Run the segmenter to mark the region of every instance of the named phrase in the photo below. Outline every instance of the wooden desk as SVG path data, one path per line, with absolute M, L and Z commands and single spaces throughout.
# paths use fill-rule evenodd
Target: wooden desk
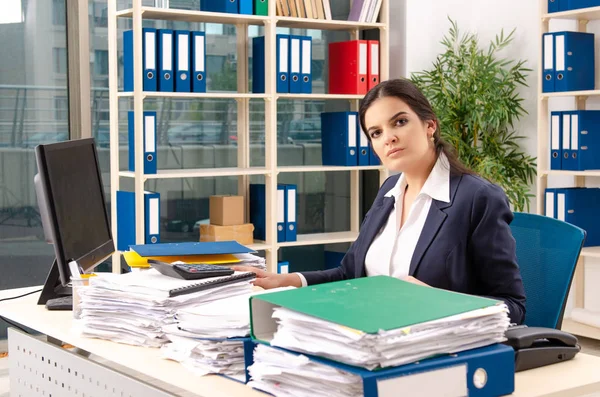
M 71 311 L 50 311 L 36 304 L 39 292 L 29 296 L 0 303 L 0 315 L 16 323 L 26 326 L 39 332 L 77 347 L 110 361 L 139 372 L 199 396 L 232 397 L 264 397 L 268 395 L 252 389 L 245 385 L 223 377 L 211 375 L 201 377 L 193 374 L 178 363 L 161 358 L 160 349 L 139 347 L 96 339 L 79 337 L 71 330 L 72 316 Z M 554 396 L 559 397 L 584 396 L 593 393 L 600 393 L 600 357 L 580 353 L 572 360 L 562 363 L 517 373 L 515 377 L 516 389 L 512 396 L 521 397 Z M 0 299 L 25 293 L 42 287 L 30 287 L 26 288 L 0 291 Z

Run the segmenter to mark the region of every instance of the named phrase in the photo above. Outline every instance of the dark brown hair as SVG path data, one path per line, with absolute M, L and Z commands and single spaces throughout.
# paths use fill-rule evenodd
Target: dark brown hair
M 451 145 L 441 138 L 439 121 L 432 108 L 431 104 L 419 89 L 410 81 L 406 79 L 395 79 L 382 82 L 369 91 L 363 99 L 360 106 L 359 113 L 359 120 L 363 131 L 371 141 L 364 120 L 366 112 L 377 99 L 387 97 L 394 97 L 399 99 L 406 103 L 416 114 L 422 122 L 433 121 L 436 123 L 436 129 L 433 135 L 436 153 L 438 157 L 440 153 L 444 153 L 448 159 L 451 173 L 458 174 L 476 174 L 472 170 L 465 166 L 458 158 L 452 145 Z

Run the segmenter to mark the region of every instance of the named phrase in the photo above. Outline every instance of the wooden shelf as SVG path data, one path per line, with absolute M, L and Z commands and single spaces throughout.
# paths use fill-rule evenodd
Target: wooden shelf
M 358 237 L 358 233 L 350 232 L 335 232 L 333 233 L 329 233 L 307 234 L 297 236 L 297 241 L 289 242 L 282 242 L 278 243 L 278 247 L 306 246 L 313 245 L 352 242 Z
M 263 99 L 268 98 L 266 94 L 245 93 L 225 92 L 209 92 L 205 93 L 185 92 L 150 92 L 146 91 L 141 94 L 145 98 L 171 98 L 190 99 L 195 98 L 200 99 L 204 98 L 215 99 L 222 98 L 241 99 L 247 98 L 252 99 Z M 132 92 L 118 92 L 118 98 L 134 98 L 134 93 Z
M 142 7 L 142 19 L 167 20 L 193 22 L 215 23 L 224 24 L 239 24 L 262 25 L 270 18 L 266 16 L 222 13 L 199 11 L 194 11 L 174 9 L 166 9 L 151 7 Z M 117 17 L 128 18 L 132 18 L 133 14 L 133 9 L 125 9 L 116 13 Z
M 149 179 L 169 179 L 201 177 L 219 177 L 230 176 L 253 175 L 267 175 L 271 173 L 265 168 L 242 168 L 231 167 L 227 168 L 212 168 L 190 169 L 182 169 L 158 170 L 157 174 L 144 174 L 142 178 Z M 135 178 L 135 173 L 130 171 L 120 171 L 118 176 L 131 178 Z
M 582 257 L 599 258 L 600 258 L 600 247 L 583 247 L 581 254 Z
M 349 100 L 360 100 L 364 98 L 364 95 L 344 94 L 334 94 L 316 93 L 311 94 L 277 94 L 277 99 L 283 99 L 314 100 Z
M 282 173 L 292 173 L 315 172 L 324 172 L 345 171 L 368 170 L 381 170 L 384 168 L 381 166 L 281 166 L 283 167 L 278 167 L 278 171 Z
M 542 99 L 557 97 L 564 97 L 575 96 L 579 97 L 598 96 L 600 95 L 600 90 L 585 90 L 583 91 L 576 91 L 554 92 L 546 92 L 541 94 Z
M 561 12 L 551 13 L 547 13 L 541 16 L 544 19 L 566 19 L 587 20 L 591 20 L 600 19 L 600 7 L 590 7 L 586 8 Z
M 384 27 L 385 25 L 381 23 L 363 23 L 354 21 L 340 20 L 321 20 L 304 18 L 284 17 L 276 17 L 277 28 L 278 27 L 324 30 L 353 30 L 357 29 L 361 30 L 376 29 Z
M 258 240 L 253 244 L 247 245 L 247 247 L 256 251 L 260 251 L 270 249 L 271 247 L 272 246 L 268 245 L 262 241 L 258 241 Z
M 564 318 L 561 329 L 562 330 L 575 335 L 593 339 L 600 340 L 600 329 L 584 324 L 575 321 L 570 318 Z
M 540 172 L 540 176 L 546 175 L 553 176 L 579 176 L 596 177 L 600 177 L 600 170 L 578 171 L 556 170 L 548 170 Z

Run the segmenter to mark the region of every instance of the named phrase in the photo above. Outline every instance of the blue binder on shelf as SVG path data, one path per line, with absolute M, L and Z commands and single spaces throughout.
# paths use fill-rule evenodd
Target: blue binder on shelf
M 121 251 L 128 251 L 129 247 L 136 244 L 136 228 L 135 193 L 126 191 L 117 191 L 117 249 Z M 144 208 L 145 220 L 144 227 L 145 233 L 144 240 L 146 244 L 156 244 L 160 242 L 160 194 L 155 192 L 144 192 Z
M 358 112 L 325 112 L 321 113 L 321 130 L 322 152 L 322 164 L 332 166 L 358 166 L 357 143 L 357 125 Z
M 560 12 L 565 11 L 568 9 L 568 3 L 573 1 L 571 0 L 548 0 L 548 13 Z M 581 2 L 581 0 L 576 1 Z
M 233 13 L 237 14 L 239 11 L 239 5 L 238 0 L 201 0 L 201 10 L 204 11 L 216 12 L 225 13 Z
M 253 37 L 252 44 L 252 93 L 265 93 L 265 37 L 263 36 Z
M 302 61 L 301 72 L 302 88 L 301 92 L 307 94 L 312 93 L 312 37 L 308 36 L 301 36 L 301 63 Z
M 580 111 L 568 111 L 562 112 L 563 155 L 562 166 L 564 170 L 572 170 L 579 171 L 600 169 L 600 158 L 596 155 L 597 151 L 600 146 L 600 111 L 594 110 L 582 110 Z
M 191 42 L 192 64 L 192 92 L 206 92 L 206 47 L 205 32 L 195 31 L 191 33 Z
M 542 61 L 543 65 L 542 82 L 542 92 L 555 92 L 555 69 L 554 64 L 555 60 L 554 45 L 554 37 L 553 33 L 544 33 L 542 40 L 542 49 L 543 57 Z
M 372 147 L 371 143 L 369 143 L 369 161 L 370 165 L 377 165 L 375 166 L 381 165 L 380 159 L 378 157 Z
M 252 15 L 253 15 L 253 4 L 254 0 L 238 0 L 239 4 L 238 3 L 239 10 L 239 14 Z
M 289 52 L 290 50 L 289 59 L 289 93 L 302 93 L 301 64 L 301 45 L 302 37 L 295 35 L 289 35 Z
M 594 90 L 595 86 L 595 57 L 594 34 L 590 33 L 565 31 L 553 33 L 554 37 L 554 55 L 555 71 L 554 88 L 556 92 L 587 90 Z
M 374 371 L 343 364 L 316 356 L 304 354 L 309 360 L 357 375 L 363 380 L 363 397 L 395 397 L 399 395 L 399 390 L 414 390 L 415 385 L 420 386 L 421 395 L 440 395 L 445 392 L 457 395 L 475 397 L 492 397 L 513 394 L 515 387 L 515 353 L 512 347 L 502 344 L 492 345 L 428 359 L 415 363 Z M 269 348 L 282 350 L 297 356 L 300 353 L 271 346 Z
M 289 273 L 289 262 L 287 261 L 283 261 L 285 262 L 278 262 L 277 269 L 277 273 L 280 274 L 285 274 Z
M 562 112 L 556 111 L 552 111 L 550 119 L 550 165 L 552 170 L 561 170 L 562 168 Z
M 173 31 L 169 29 L 159 29 L 157 32 L 158 44 L 157 48 L 158 68 L 158 90 L 162 92 L 174 92 L 173 56 L 174 54 L 173 45 Z
M 143 127 L 144 167 L 144 174 L 157 174 L 156 127 L 156 111 L 143 111 L 143 118 L 144 122 Z M 133 111 L 128 111 L 128 121 L 129 161 L 129 171 L 135 172 L 135 117 Z
M 559 11 L 567 11 L 584 8 L 600 6 L 600 0 L 554 0 L 558 2 Z M 550 3 L 548 12 L 553 12 L 550 9 Z
M 366 166 L 371 165 L 370 152 L 370 145 L 369 140 L 366 135 L 363 131 L 361 127 L 357 116 L 357 141 L 359 145 L 358 148 L 358 166 Z
M 249 198 L 250 207 L 249 211 L 250 221 L 254 226 L 253 238 L 256 240 L 266 241 L 266 189 L 264 184 L 249 184 L 249 190 L 250 200 Z M 277 184 L 277 203 L 275 204 L 277 209 L 276 213 L 277 219 L 277 242 L 286 242 L 286 225 L 285 189 L 284 185 Z
M 190 32 L 186 30 L 174 30 L 175 64 L 175 92 L 191 92 L 190 53 Z
M 559 220 L 572 224 L 581 228 L 586 231 L 585 247 L 600 245 L 600 214 L 597 210 L 596 202 L 600 199 L 600 188 L 549 188 L 545 190 L 545 214 Z
M 129 247 L 142 257 L 167 256 L 181 256 L 204 255 L 242 254 L 245 253 L 254 253 L 257 252 L 244 246 L 235 241 L 222 241 L 220 242 L 190 242 L 168 243 L 163 243 L 151 245 L 133 245 Z
M 284 185 L 285 191 L 285 241 L 288 242 L 293 241 L 297 241 L 297 185 L 287 184 Z
M 289 83 L 290 77 L 288 61 L 289 57 L 289 47 L 290 35 L 276 34 L 276 71 L 277 75 L 276 90 L 277 93 L 289 93 L 290 85 Z
M 157 91 L 157 80 L 156 53 L 157 44 L 156 41 L 156 29 L 152 28 L 142 28 L 142 45 L 143 79 L 143 91 Z M 124 91 L 134 91 L 134 55 L 133 30 L 128 30 L 123 32 L 123 54 L 124 76 Z

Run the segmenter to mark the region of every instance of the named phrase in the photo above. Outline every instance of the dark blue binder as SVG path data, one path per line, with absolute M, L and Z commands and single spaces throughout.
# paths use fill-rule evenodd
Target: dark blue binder
M 284 203 L 285 215 L 285 241 L 288 242 L 293 241 L 297 241 L 297 185 L 286 184 L 284 185 L 285 195 Z M 279 185 L 278 188 L 279 191 Z
M 308 36 L 301 36 L 301 60 L 302 64 L 301 69 L 302 89 L 302 93 L 308 94 L 312 93 L 312 37 Z
M 254 0 L 238 0 L 239 4 L 238 6 L 239 8 L 239 14 L 252 15 L 253 15 L 253 4 Z
M 401 378 L 418 377 L 420 384 L 428 383 L 434 384 L 442 378 L 451 383 L 456 393 L 451 395 L 462 395 L 472 397 L 487 397 L 509 395 L 513 393 L 515 388 L 515 353 L 512 347 L 502 344 L 494 344 L 489 346 L 468 350 L 449 355 L 444 355 L 420 361 L 416 363 L 374 371 L 343 364 L 316 356 L 304 354 L 309 360 L 357 375 L 363 380 L 363 397 L 375 397 L 405 395 L 401 391 L 406 387 Z M 282 350 L 297 356 L 299 353 L 271 346 L 269 348 Z
M 372 165 L 381 165 L 380 159 L 379 158 L 376 154 L 372 147 L 371 143 L 369 143 L 369 164 Z
M 142 45 L 143 79 L 143 91 L 157 91 L 157 77 L 156 52 L 157 48 L 156 37 L 156 29 L 152 28 L 142 28 Z M 134 91 L 134 60 L 133 30 L 128 30 L 123 32 L 123 54 L 124 76 L 124 91 Z
M 555 0 L 559 2 L 559 11 L 568 11 L 578 9 L 600 6 L 600 0 Z
M 239 7 L 238 0 L 201 0 L 201 10 L 204 11 L 216 12 L 225 13 L 233 13 L 237 14 L 239 11 Z
M 548 0 L 548 13 L 558 12 L 561 11 L 559 7 L 559 4 L 560 0 Z
M 542 39 L 542 66 L 543 70 L 542 77 L 542 92 L 555 92 L 555 62 L 554 41 L 554 37 L 553 33 L 544 33 Z
M 144 158 L 144 174 L 156 174 L 157 172 L 156 118 L 156 111 L 143 111 L 143 136 Z M 133 111 L 128 111 L 128 141 L 129 145 L 128 149 L 129 171 L 135 172 L 135 119 Z
M 555 218 L 572 224 L 581 228 L 587 232 L 584 247 L 600 245 L 600 213 L 597 209 L 596 203 L 600 200 L 600 188 L 554 188 L 554 201 Z M 545 191 L 552 191 L 550 188 Z
M 263 36 L 253 37 L 252 44 L 252 93 L 265 93 L 265 37 Z
M 370 144 L 369 140 L 367 136 L 362 129 L 359 121 L 357 116 L 357 125 L 356 129 L 357 131 L 358 153 L 358 166 L 366 166 L 371 165 L 371 155 Z
M 550 152 L 551 156 L 550 165 L 552 170 L 562 170 L 562 112 L 558 111 L 552 111 L 550 119 Z
M 560 92 L 586 90 L 594 90 L 595 86 L 595 57 L 594 34 L 590 33 L 580 32 L 563 31 L 553 33 L 554 37 L 555 69 L 555 79 L 554 88 L 556 92 Z
M 290 87 L 289 79 L 290 81 L 289 65 L 288 65 L 290 54 L 290 35 L 278 34 L 276 36 L 276 71 L 277 75 L 276 90 L 277 93 L 289 93 Z
M 358 166 L 357 131 L 357 124 L 358 112 L 323 112 L 321 115 L 321 130 L 322 152 L 322 164 L 332 166 Z
M 117 249 L 121 251 L 127 251 L 131 245 L 136 244 L 136 223 L 135 200 L 135 193 L 126 191 L 117 191 Z M 145 236 L 144 240 L 146 244 L 156 244 L 160 242 L 160 194 L 155 192 L 144 192 L 144 212 L 145 216 L 144 231 Z
M 206 92 L 206 49 L 205 32 L 195 31 L 191 33 L 192 73 L 192 92 Z
M 175 30 L 174 35 L 175 61 L 175 92 L 191 92 L 191 71 L 190 53 L 191 55 L 190 46 L 190 32 L 186 30 Z
M 289 38 L 289 85 L 289 93 L 302 93 L 303 89 L 302 85 L 301 72 L 302 58 L 301 60 L 302 51 L 301 53 L 302 36 L 294 35 L 290 35 Z
M 266 241 L 266 189 L 264 184 L 249 184 L 249 215 L 250 221 L 254 226 L 253 236 L 255 240 Z M 277 206 L 276 214 L 277 218 L 277 242 L 286 242 L 286 218 L 285 195 L 285 187 L 281 184 L 277 184 L 277 202 L 273 205 Z
M 575 111 L 563 112 L 570 115 L 570 136 L 569 155 L 564 169 L 580 171 L 589 170 L 596 170 L 600 169 L 600 156 L 597 155 L 600 148 L 600 111 L 596 110 L 583 110 L 579 111 Z M 565 129 L 563 133 L 568 133 Z
M 174 64 L 173 31 L 169 29 L 160 29 L 157 31 L 158 43 L 157 50 L 158 66 L 158 90 L 162 92 L 174 92 L 174 77 L 173 73 L 174 69 Z

